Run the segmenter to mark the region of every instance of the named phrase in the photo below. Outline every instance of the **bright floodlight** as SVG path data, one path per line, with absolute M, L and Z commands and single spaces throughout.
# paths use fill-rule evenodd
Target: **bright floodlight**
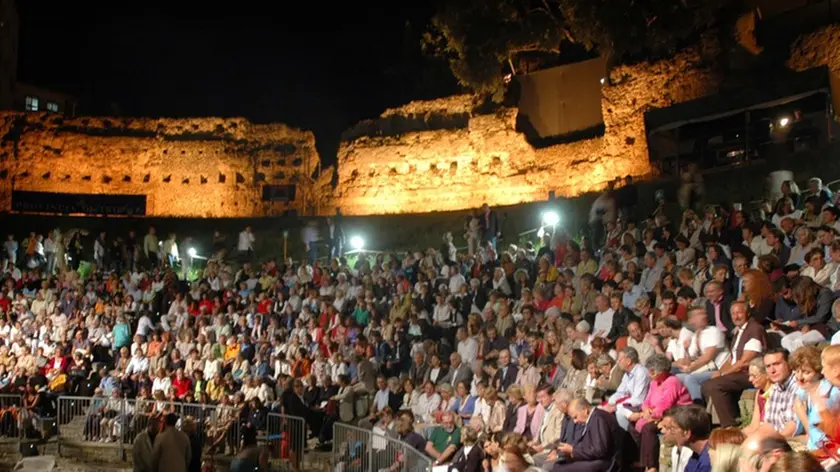
M 603 85 L 605 84 L 606 80 L 606 79 L 602 77 L 600 80 L 600 84 Z
M 358 236 L 355 236 L 351 237 L 350 242 L 351 247 L 355 250 L 361 250 L 364 246 L 364 240 L 362 237 Z
M 190 258 L 191 257 L 196 257 L 197 253 L 196 249 L 192 247 L 190 247 L 187 252 Z
M 788 117 L 784 117 L 780 119 L 779 118 L 779 123 L 780 127 L 785 127 L 790 123 L 790 119 Z
M 554 226 L 558 224 L 560 219 L 559 214 L 554 211 L 547 211 L 542 214 L 543 224 L 547 226 Z
M 540 240 L 541 239 L 545 236 L 545 231 L 544 227 L 540 227 L 537 232 L 537 236 Z

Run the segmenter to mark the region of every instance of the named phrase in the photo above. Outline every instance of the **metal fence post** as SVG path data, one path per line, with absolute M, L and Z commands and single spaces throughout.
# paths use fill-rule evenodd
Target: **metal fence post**
M 368 449 L 369 464 L 368 467 L 372 469 L 375 463 L 375 453 L 373 445 L 373 431 L 366 431 L 365 433 L 367 436 L 366 446 Z M 335 440 L 335 436 L 333 439 Z
M 127 398 L 124 396 L 122 400 L 121 405 L 120 417 L 118 422 L 119 432 L 118 430 L 119 436 L 118 440 L 119 446 L 119 456 L 120 460 L 124 461 L 125 457 L 124 442 L 123 437 L 125 430 L 126 406 Z
M 63 403 L 60 396 L 57 400 L 56 425 L 56 441 L 57 455 L 61 458 L 61 429 L 62 407 Z

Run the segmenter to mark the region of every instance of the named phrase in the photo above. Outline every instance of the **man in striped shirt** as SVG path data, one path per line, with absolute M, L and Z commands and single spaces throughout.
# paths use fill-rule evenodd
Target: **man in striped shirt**
M 794 404 L 798 387 L 790 366 L 788 362 L 788 351 L 783 348 L 776 348 L 766 352 L 763 358 L 767 374 L 773 385 L 766 405 L 765 414 L 763 422 L 773 427 L 774 430 L 786 438 L 791 438 L 797 433 L 798 425 L 794 410 Z

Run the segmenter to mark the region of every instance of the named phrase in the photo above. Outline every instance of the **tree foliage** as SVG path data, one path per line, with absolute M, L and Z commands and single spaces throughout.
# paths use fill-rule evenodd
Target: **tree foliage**
M 424 48 L 446 59 L 452 72 L 460 84 L 479 94 L 492 96 L 496 101 L 500 101 L 505 89 L 502 65 L 510 62 L 517 54 L 527 51 L 543 51 L 559 53 L 564 31 L 548 4 L 536 7 L 523 0 L 451 0 L 441 7 L 433 18 L 430 31 L 424 36 Z
M 504 69 L 514 64 L 516 56 L 527 50 L 562 55 L 562 45 L 574 42 L 598 52 L 614 64 L 632 60 L 660 57 L 672 54 L 684 43 L 715 24 L 722 12 L 741 2 L 734 0 L 451 0 L 439 8 L 423 41 L 424 48 L 448 60 L 450 68 L 460 84 L 479 94 L 488 95 L 498 101 L 505 94 Z

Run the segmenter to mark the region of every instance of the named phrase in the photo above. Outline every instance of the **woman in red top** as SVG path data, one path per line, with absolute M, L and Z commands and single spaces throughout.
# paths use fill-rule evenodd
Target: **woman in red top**
M 207 293 L 203 293 L 201 296 L 201 300 L 198 305 L 199 313 L 204 312 L 202 313 L 208 314 L 212 313 L 214 306 L 214 302 L 210 300 Z
M 184 375 L 184 371 L 182 367 L 176 370 L 176 377 L 172 381 L 172 385 L 175 389 L 177 398 L 182 399 L 189 393 L 192 391 L 192 380 Z
M 261 314 L 269 314 L 271 310 L 273 304 L 273 300 L 265 295 L 264 293 L 260 293 L 258 297 L 257 312 Z

